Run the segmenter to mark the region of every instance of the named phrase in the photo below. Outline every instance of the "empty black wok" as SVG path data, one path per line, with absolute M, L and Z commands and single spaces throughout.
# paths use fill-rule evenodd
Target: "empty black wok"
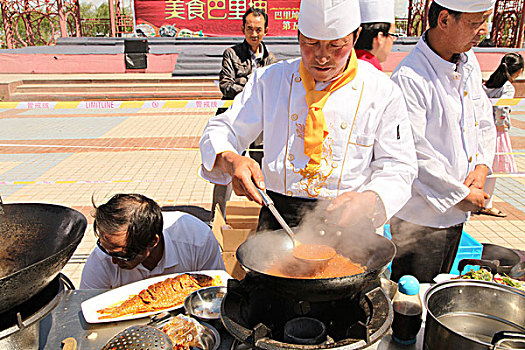
M 289 256 L 291 249 L 291 241 L 283 230 L 255 234 L 237 248 L 236 255 L 239 263 L 252 274 L 258 274 L 267 281 L 267 285 L 300 300 L 311 301 L 323 301 L 354 297 L 378 279 L 380 275 L 395 256 L 396 249 L 393 243 L 385 237 L 375 234 L 374 229 L 358 230 L 346 230 L 341 232 L 340 228 L 331 227 L 325 229 L 322 235 L 317 235 L 307 241 L 302 241 L 300 235 L 296 238 L 303 243 L 324 244 L 331 246 L 336 249 L 337 253 L 349 258 L 353 261 L 366 267 L 365 272 L 356 275 L 319 279 L 297 278 L 289 278 L 271 275 L 266 271 L 277 261 L 282 261 L 283 257 Z
M 51 204 L 29 203 L 25 204 L 3 204 L 3 211 L 0 215 L 0 314 L 20 304 L 38 293 L 54 279 L 66 264 L 83 237 L 87 224 L 86 218 L 79 212 L 70 208 Z

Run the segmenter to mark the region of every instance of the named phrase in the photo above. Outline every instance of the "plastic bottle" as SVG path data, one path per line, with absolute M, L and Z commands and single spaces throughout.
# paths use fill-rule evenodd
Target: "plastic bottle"
M 415 344 L 417 335 L 421 327 L 422 321 L 422 307 L 419 292 L 419 282 L 414 276 L 406 275 L 399 279 L 398 286 L 398 290 L 395 295 L 393 301 L 394 317 L 392 325 L 392 339 L 398 343 L 405 345 Z

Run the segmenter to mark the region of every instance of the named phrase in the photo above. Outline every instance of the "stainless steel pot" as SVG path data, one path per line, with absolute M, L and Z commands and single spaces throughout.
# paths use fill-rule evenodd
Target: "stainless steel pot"
M 525 349 L 525 291 L 496 283 L 473 280 L 454 280 L 438 284 L 430 288 L 425 295 L 425 304 L 427 311 L 424 340 L 424 349 L 431 350 L 467 349 L 471 350 L 500 349 Z

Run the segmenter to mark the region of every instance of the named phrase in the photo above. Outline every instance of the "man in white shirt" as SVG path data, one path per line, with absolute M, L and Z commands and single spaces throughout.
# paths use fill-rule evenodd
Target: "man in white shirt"
M 482 89 L 482 77 L 480 68 L 472 48 L 487 31 L 486 22 L 492 11 L 494 0 L 434 0 L 429 9 L 430 29 L 424 34 L 415 47 L 398 66 L 391 77 L 401 88 L 405 97 L 412 126 L 418 159 L 418 175 L 412 187 L 412 197 L 391 221 L 392 236 L 398 250 L 392 266 L 392 279 L 396 280 L 404 274 L 414 275 L 423 282 L 430 282 L 437 274 L 449 272 L 456 254 L 464 223 L 467 219 L 470 211 L 476 211 L 483 207 L 487 195 L 483 190 L 486 177 L 490 171 L 495 149 L 495 133 L 490 102 Z
M 163 212 L 156 202 L 140 194 L 116 194 L 108 202 L 97 207 L 95 212 L 94 231 L 98 237 L 97 246 L 90 255 L 84 267 L 81 278 L 80 289 L 110 289 L 151 277 L 189 271 L 224 269 L 224 265 L 217 240 L 208 226 L 193 216 L 180 212 Z
M 299 16 L 299 40 L 301 58 L 283 61 L 256 70 L 241 93 L 235 97 L 233 104 L 226 112 L 210 119 L 200 142 L 202 164 L 199 175 L 212 183 L 227 184 L 231 181 L 235 192 L 259 203 L 261 199 L 256 187 L 267 189 L 277 208 L 290 226 L 297 226 L 317 199 L 333 199 L 327 211 L 333 214 L 333 221 L 345 226 L 355 225 L 360 221 L 369 221 L 377 227 L 404 205 L 410 194 L 410 187 L 416 173 L 415 152 L 404 100 L 399 89 L 388 77 L 366 62 L 357 60 L 353 46 L 359 34 L 360 16 L 358 0 L 302 0 Z M 239 154 L 259 135 L 262 130 L 264 137 L 264 156 L 261 169 L 255 161 Z M 279 224 L 263 206 L 259 222 L 260 228 L 279 229 Z

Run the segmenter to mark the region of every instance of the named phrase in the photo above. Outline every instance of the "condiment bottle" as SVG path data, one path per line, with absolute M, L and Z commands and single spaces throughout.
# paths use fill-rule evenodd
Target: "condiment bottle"
M 421 327 L 422 321 L 422 307 L 419 292 L 419 282 L 414 276 L 406 275 L 399 279 L 397 291 L 392 302 L 393 303 L 394 317 L 392 325 L 392 339 L 398 343 L 405 345 L 415 344 L 417 335 Z

